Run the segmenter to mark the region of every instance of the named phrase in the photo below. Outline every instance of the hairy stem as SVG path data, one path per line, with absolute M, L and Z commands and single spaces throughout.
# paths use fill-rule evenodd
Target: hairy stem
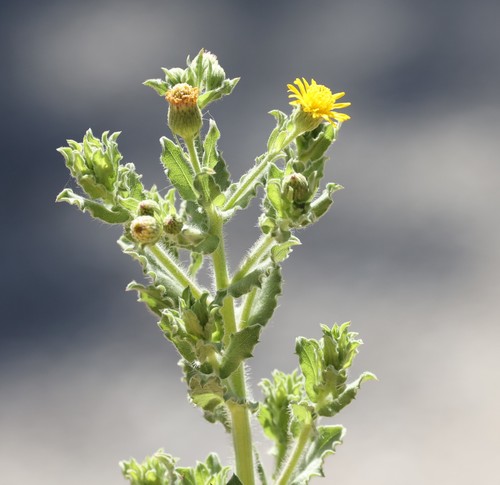
M 265 254 L 268 249 L 274 244 L 275 240 L 270 234 L 266 234 L 261 236 L 261 237 L 254 245 L 245 259 L 241 264 L 239 268 L 233 277 L 232 281 L 233 283 L 240 280 L 242 278 L 251 270 L 253 266 L 259 263 Z
M 309 441 L 312 429 L 312 421 L 304 424 L 295 445 L 294 449 L 280 475 L 276 482 L 276 485 L 287 485 L 292 475 L 296 468 L 301 457 L 305 447 Z
M 255 485 L 252 437 L 249 412 L 245 405 L 233 403 L 227 405 L 231 415 L 231 426 L 236 465 L 236 473 L 243 485 Z M 212 254 L 213 267 L 216 286 L 218 290 L 227 288 L 229 284 L 229 277 L 225 249 L 223 227 L 223 220 L 215 207 L 211 205 L 205 208 L 210 221 L 210 231 L 219 238 L 219 244 L 217 248 Z M 231 335 L 238 330 L 235 316 L 234 299 L 230 296 L 226 296 L 221 311 L 224 324 L 224 344 L 228 345 Z M 231 388 L 241 402 L 246 401 L 247 394 L 244 364 L 241 364 L 235 372 L 228 379 Z M 201 168 L 197 152 L 194 145 L 193 139 L 186 141 L 192 165 L 196 173 L 200 172 Z
M 190 287 L 192 294 L 195 298 L 200 298 L 202 294 L 202 290 L 198 287 L 196 283 L 192 281 L 178 264 L 172 258 L 170 254 L 157 245 L 151 245 L 148 249 L 171 275 L 172 275 L 183 288 Z
M 284 140 L 279 150 L 276 150 L 272 152 L 267 152 L 257 164 L 253 166 L 250 170 L 240 181 L 237 189 L 225 204 L 222 211 L 228 211 L 234 208 L 241 199 L 252 190 L 261 178 L 269 164 L 272 161 L 278 156 L 282 149 L 289 145 L 296 137 L 298 133 L 294 131 Z

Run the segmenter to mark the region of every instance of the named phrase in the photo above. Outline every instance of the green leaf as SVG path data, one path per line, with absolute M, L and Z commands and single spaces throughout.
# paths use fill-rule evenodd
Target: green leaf
M 314 477 L 324 477 L 323 467 L 324 461 L 327 456 L 334 453 L 336 446 L 342 443 L 343 438 L 345 434 L 345 429 L 339 425 L 333 426 L 322 426 L 318 427 L 314 436 L 311 444 L 297 468 L 297 472 L 290 483 L 290 485 L 303 485 L 308 483 Z
M 228 79 L 224 80 L 222 84 L 219 88 L 207 91 L 198 97 L 198 105 L 200 109 L 204 109 L 207 105 L 221 98 L 226 95 L 228 95 L 232 92 L 239 80 L 239 78 L 232 79 Z
M 320 159 L 336 139 L 337 129 L 334 125 L 328 123 L 324 123 L 319 125 L 316 129 L 303 134 L 296 139 L 296 143 L 299 161 L 306 163 Z
M 147 248 L 141 248 L 125 236 L 122 236 L 118 241 L 118 243 L 124 253 L 129 255 L 140 263 L 146 276 L 150 277 L 154 286 L 159 287 L 168 288 L 168 296 L 172 296 L 174 298 L 179 298 L 184 289 L 181 285 L 166 272 L 163 266 Z
M 76 194 L 70 189 L 65 189 L 56 197 L 56 202 L 66 202 L 77 207 L 81 210 L 90 214 L 94 218 L 99 219 L 105 223 L 114 224 L 122 224 L 126 222 L 131 218 L 129 212 L 123 208 L 119 206 L 108 207 L 100 203 L 85 198 Z
M 195 277 L 198 271 L 199 271 L 203 264 L 204 260 L 203 254 L 194 252 L 190 252 L 190 259 L 191 261 L 188 270 L 188 275 L 191 277 Z
M 303 337 L 299 337 L 296 341 L 296 353 L 298 354 L 300 366 L 305 379 L 305 389 L 309 399 L 313 402 L 317 402 L 318 393 L 317 392 L 317 387 L 321 382 L 321 371 L 322 367 L 321 356 L 322 358 L 320 343 L 313 339 L 307 339 Z
M 202 166 L 211 168 L 213 169 L 218 162 L 217 151 L 217 142 L 220 136 L 220 133 L 214 120 L 210 120 L 209 124 L 209 128 L 203 142 L 203 153 Z
M 342 186 L 334 183 L 329 183 L 331 184 L 327 184 L 326 188 L 318 198 L 311 203 L 311 211 L 314 216 L 314 220 L 318 219 L 325 214 L 330 207 L 333 202 L 332 195 L 335 192 L 343 188 Z
M 181 485 L 181 478 L 175 469 L 175 463 L 179 460 L 166 453 L 161 449 L 149 458 L 148 456 L 140 465 L 136 460 L 123 461 L 119 464 L 125 479 L 130 481 L 131 485 Z
M 266 436 L 274 442 L 274 446 L 271 452 L 276 457 L 275 470 L 280 469 L 286 456 L 292 437 L 290 431 L 291 417 L 290 408 L 292 404 L 300 401 L 302 397 L 303 381 L 303 376 L 296 371 L 290 374 L 286 374 L 275 369 L 272 374 L 272 380 L 268 379 L 263 379 L 259 384 L 265 399 L 260 404 L 258 415 L 258 419 Z
M 150 79 L 143 82 L 143 85 L 153 88 L 160 96 L 165 97 L 168 90 L 169 90 L 169 86 L 167 82 L 163 80 L 159 79 Z
M 281 294 L 282 286 L 281 268 L 279 266 L 275 266 L 267 277 L 263 281 L 261 288 L 258 289 L 247 321 L 248 326 L 258 325 L 265 326 L 272 316 L 277 306 L 278 298 Z
M 214 168 L 215 173 L 213 176 L 215 181 L 219 187 L 221 191 L 226 191 L 231 184 L 231 177 L 229 172 L 227 168 L 227 165 L 223 157 L 221 152 L 217 152 L 217 163 Z
M 289 255 L 292 251 L 291 247 L 301 244 L 300 240 L 295 236 L 291 236 L 288 240 L 282 243 L 277 244 L 271 248 L 271 257 L 274 263 L 279 263 L 287 259 Z
M 335 415 L 354 400 L 363 382 L 371 380 L 377 380 L 376 376 L 369 372 L 363 372 L 354 382 L 350 383 L 338 398 L 318 409 L 318 415 L 331 417 Z
M 227 483 L 227 485 L 244 485 L 234 473 L 231 478 Z
M 215 376 L 211 376 L 203 380 L 199 375 L 196 375 L 189 380 L 189 395 L 194 404 L 204 409 L 211 410 L 224 403 L 224 397 L 225 389 L 221 384 L 219 378 Z
M 264 280 L 270 273 L 273 267 L 272 262 L 270 261 L 265 262 L 254 268 L 254 270 L 248 273 L 242 278 L 235 282 L 230 284 L 230 286 L 223 290 L 219 291 L 216 300 L 221 301 L 228 294 L 236 298 L 238 298 L 252 291 L 255 287 L 260 288 Z
M 214 177 L 210 174 L 206 172 L 201 172 L 195 176 L 194 181 L 194 187 L 196 191 L 199 195 L 198 199 L 200 204 L 204 207 L 206 207 L 213 203 L 221 194 L 219 186 L 216 183 Z
M 126 290 L 129 291 L 137 291 L 138 295 L 138 301 L 144 302 L 154 314 L 161 316 L 163 310 L 174 307 L 176 300 L 175 292 L 170 295 L 168 293 L 168 289 L 162 286 L 157 286 L 153 285 L 145 286 L 135 281 L 133 281 L 127 285 Z
M 278 217 L 282 219 L 285 215 L 285 209 L 283 197 L 281 189 L 281 181 L 273 179 L 268 181 L 266 190 L 268 199 L 274 208 Z
M 254 446 L 254 454 L 255 464 L 258 476 L 262 485 L 267 485 L 268 483 L 266 473 L 263 465 L 261 461 L 260 456 L 257 449 Z
M 197 200 L 197 195 L 196 191 L 194 188 L 194 175 L 191 167 L 184 154 L 183 150 L 172 141 L 166 137 L 162 137 L 160 141 L 162 148 L 161 160 L 166 169 L 167 175 L 171 182 L 177 189 L 182 198 L 186 200 Z
M 226 379 L 237 369 L 243 360 L 252 357 L 252 353 L 253 349 L 258 342 L 260 332 L 262 327 L 259 325 L 252 325 L 254 326 L 249 326 L 231 335 L 230 338 L 229 344 L 224 354 L 221 362 L 220 373 L 221 378 Z

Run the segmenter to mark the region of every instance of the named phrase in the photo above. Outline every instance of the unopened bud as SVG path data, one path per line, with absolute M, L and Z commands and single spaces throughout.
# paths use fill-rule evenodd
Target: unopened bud
M 176 235 L 180 233 L 183 227 L 183 222 L 172 215 L 168 215 L 164 220 L 163 224 L 163 228 L 166 234 L 172 235 Z
M 199 92 L 198 88 L 185 83 L 176 84 L 176 85 L 166 93 L 166 99 L 169 103 L 168 120 L 168 124 L 173 134 L 186 138 L 191 138 L 198 134 L 202 125 L 202 116 L 201 111 L 197 104 Z
M 287 187 L 292 188 L 292 198 L 294 202 L 302 203 L 307 201 L 310 197 L 308 181 L 304 175 L 299 173 L 294 173 L 287 175 L 284 179 L 284 185 L 285 191 Z
M 138 214 L 141 216 L 145 215 L 152 216 L 160 209 L 158 203 L 153 200 L 151 200 L 147 199 L 140 202 L 138 208 Z
M 148 215 L 142 215 L 133 220 L 130 226 L 130 232 L 133 239 L 137 242 L 143 244 L 154 244 L 160 239 L 162 232 L 161 224 L 153 217 Z

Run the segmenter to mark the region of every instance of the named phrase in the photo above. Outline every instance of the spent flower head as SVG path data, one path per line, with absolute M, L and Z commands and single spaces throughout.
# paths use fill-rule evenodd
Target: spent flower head
M 168 120 L 168 124 L 173 133 L 184 138 L 192 138 L 198 134 L 202 125 L 202 116 L 201 111 L 198 105 L 199 88 L 190 85 L 186 83 L 179 83 L 167 92 L 165 98 L 169 102 Z

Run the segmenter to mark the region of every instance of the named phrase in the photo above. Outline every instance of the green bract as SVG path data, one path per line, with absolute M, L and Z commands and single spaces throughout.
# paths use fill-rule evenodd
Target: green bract
M 350 383 L 347 375 L 361 342 L 346 324 L 323 327 L 321 340 L 299 337 L 295 346 L 300 368 L 288 374 L 278 371 L 260 383 L 263 396 L 261 403 L 250 398 L 245 370 L 266 325 L 271 321 L 283 289 L 281 264 L 298 244 L 297 231 L 313 224 L 327 212 L 340 185 L 331 182 L 322 186 L 327 150 L 337 138 L 340 125 L 335 119 L 348 119 L 348 115 L 331 112 L 332 107 L 346 107 L 349 103 L 332 104 L 335 97 L 328 89 L 313 82 L 302 86 L 309 91 L 295 95 L 295 110 L 289 115 L 277 110 L 271 112 L 276 121 L 264 152 L 238 181 L 233 181 L 218 145 L 220 133 L 213 119 L 204 125 L 200 113 L 210 103 L 231 93 L 238 79 L 227 79 L 215 56 L 203 50 L 183 68 L 164 69 L 165 78 L 145 81 L 170 103 L 169 123 L 174 136 L 160 138 L 160 160 L 167 176 L 160 186 L 172 186 L 168 193 L 155 187 L 145 188 L 133 164 L 122 164 L 117 142 L 119 133 L 104 133 L 99 140 L 88 130 L 81 143 L 69 139 L 68 146 L 59 149 L 82 194 L 66 188 L 57 198 L 90 213 L 96 219 L 124 227 L 119 244 L 124 253 L 139 261 L 147 282 L 132 281 L 128 286 L 157 318 L 163 335 L 177 348 L 190 402 L 200 408 L 208 422 L 220 422 L 232 437 L 236 468 L 223 467 L 214 453 L 193 468 L 177 467 L 177 459 L 160 450 L 141 464 L 133 460 L 120 463 L 124 476 L 133 485 L 191 484 L 196 485 L 256 484 L 307 484 L 312 477 L 323 476 L 323 461 L 342 441 L 345 429 L 338 425 L 320 424 L 320 418 L 333 416 L 354 399 L 362 383 L 376 377 L 366 372 Z M 235 270 L 230 272 L 226 256 L 224 224 L 260 194 L 262 212 L 258 222 L 262 233 Z M 275 463 L 270 473 L 265 471 L 253 442 L 251 422 L 254 418 L 261 425 L 266 437 L 271 440 Z M 210 290 L 200 285 L 195 277 L 208 258 L 213 282 Z M 314 117 L 316 104 L 322 111 L 306 132 L 301 118 Z M 316 100 L 315 93 L 326 97 Z

